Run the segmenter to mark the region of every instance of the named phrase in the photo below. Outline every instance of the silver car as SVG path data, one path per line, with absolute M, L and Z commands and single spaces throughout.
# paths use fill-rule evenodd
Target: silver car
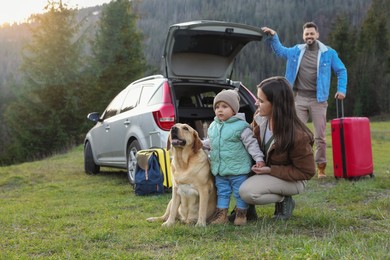
M 247 121 L 251 122 L 256 108 L 255 103 L 255 96 L 239 82 L 229 80 L 232 71 L 235 58 L 245 45 L 252 41 L 261 41 L 262 33 L 259 28 L 241 24 L 216 21 L 194 21 L 172 25 L 169 29 L 163 53 L 163 75 L 155 75 L 138 80 L 132 83 L 119 93 L 111 102 L 102 114 L 96 112 L 88 114 L 88 118 L 97 124 L 87 133 L 84 143 L 84 162 L 85 172 L 89 174 L 98 174 L 101 166 L 127 169 L 127 175 L 130 183 L 134 185 L 134 178 L 136 166 L 135 156 L 137 151 L 154 147 L 166 147 L 167 139 L 171 126 L 178 122 L 189 124 L 198 131 L 200 137 L 204 137 L 208 126 L 214 117 L 213 102 L 214 96 L 224 89 L 239 88 L 240 98 L 240 111 L 246 114 Z

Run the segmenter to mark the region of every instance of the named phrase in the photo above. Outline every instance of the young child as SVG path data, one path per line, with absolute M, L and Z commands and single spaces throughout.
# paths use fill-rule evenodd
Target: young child
M 213 105 L 215 113 L 215 117 L 208 130 L 208 139 L 203 141 L 204 149 L 210 149 L 211 172 L 215 177 L 215 183 L 217 190 L 217 210 L 210 224 L 224 224 L 228 222 L 227 214 L 232 192 L 236 201 L 236 217 L 234 221 L 234 225 L 246 225 L 247 221 L 246 215 L 248 204 L 241 199 L 239 195 L 239 187 L 247 178 L 252 166 L 252 158 L 256 163 L 256 167 L 260 167 L 265 166 L 263 155 L 249 125 L 246 121 L 244 113 L 238 113 L 240 98 L 236 89 L 234 90 L 222 90 L 214 99 Z

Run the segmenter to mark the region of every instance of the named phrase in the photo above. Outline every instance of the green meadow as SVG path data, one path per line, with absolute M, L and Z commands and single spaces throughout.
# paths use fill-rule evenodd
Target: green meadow
M 375 178 L 368 177 L 358 181 L 336 180 L 333 176 L 330 130 L 328 130 L 328 162 L 327 172 L 328 178 L 319 180 L 315 177 L 309 181 L 306 192 L 294 197 L 296 204 L 293 218 L 288 221 L 272 221 L 274 205 L 256 206 L 259 220 L 242 227 L 236 227 L 232 225 L 212 226 L 200 228 L 178 224 L 171 228 L 162 228 L 160 223 L 148 223 L 145 218 L 162 215 L 172 194 L 144 197 L 135 196 L 133 188 L 128 184 L 125 172 L 104 167 L 99 175 L 86 175 L 83 170 L 83 147 L 79 146 L 65 154 L 59 154 L 43 160 L 4 167 L 0 167 L 0 259 L 390 259 L 390 122 L 371 122 L 371 131 Z

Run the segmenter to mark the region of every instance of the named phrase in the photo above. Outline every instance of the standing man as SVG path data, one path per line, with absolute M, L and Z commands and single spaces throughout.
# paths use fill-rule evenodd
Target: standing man
M 295 104 L 298 116 L 304 123 L 308 122 L 310 116 L 314 126 L 316 150 L 315 161 L 317 164 L 317 170 L 318 178 L 322 178 L 326 177 L 325 170 L 327 161 L 326 158 L 326 117 L 332 69 L 336 75 L 338 80 L 336 98 L 341 100 L 345 98 L 347 85 L 347 71 L 345 66 L 338 56 L 336 51 L 318 40 L 319 36 L 317 25 L 313 22 L 308 22 L 303 25 L 303 36 L 304 44 L 298 44 L 290 48 L 283 46 L 280 41 L 277 34 L 274 30 L 267 27 L 262 27 L 263 32 L 271 36 L 267 39 L 275 54 L 287 60 L 285 76 L 293 87 L 295 94 Z

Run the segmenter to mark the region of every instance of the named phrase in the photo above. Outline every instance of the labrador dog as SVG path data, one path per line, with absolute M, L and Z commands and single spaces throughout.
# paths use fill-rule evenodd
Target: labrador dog
M 160 217 L 151 217 L 146 220 L 150 222 L 159 221 L 164 221 L 163 226 L 168 227 L 174 225 L 177 219 L 186 224 L 196 223 L 196 226 L 204 227 L 208 218 L 212 216 L 216 209 L 216 189 L 214 183 L 214 179 L 210 171 L 210 165 L 207 154 L 202 148 L 202 143 L 196 130 L 186 124 L 177 123 L 171 128 L 167 144 L 167 149 L 171 150 L 172 158 L 171 166 L 172 180 L 172 197 L 167 207 L 164 215 Z

